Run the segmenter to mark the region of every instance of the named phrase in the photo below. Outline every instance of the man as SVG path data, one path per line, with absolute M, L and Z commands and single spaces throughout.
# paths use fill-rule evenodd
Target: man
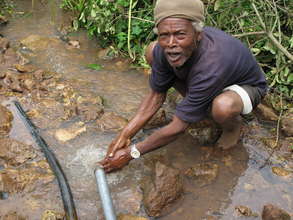
M 110 145 L 106 157 L 100 162 L 107 173 L 122 167 L 132 159 L 167 144 L 176 139 L 179 134 L 183 133 L 190 123 L 198 122 L 208 114 L 222 127 L 222 134 L 216 144 L 223 149 L 227 149 L 237 144 L 240 135 L 241 121 L 241 114 L 247 114 L 251 112 L 265 95 L 267 87 L 264 75 L 249 50 L 238 40 L 219 30 L 210 27 L 202 28 L 204 19 L 204 6 L 200 0 L 158 0 L 154 10 L 155 30 L 158 35 L 158 42 L 148 47 L 147 60 L 152 64 L 152 73 L 150 77 L 150 83 L 151 91 L 143 100 L 135 116 Z M 165 100 L 167 90 L 172 86 L 185 97 L 177 106 L 172 121 L 166 126 L 156 131 L 142 142 L 131 145 L 131 138 L 146 124 L 162 105 Z

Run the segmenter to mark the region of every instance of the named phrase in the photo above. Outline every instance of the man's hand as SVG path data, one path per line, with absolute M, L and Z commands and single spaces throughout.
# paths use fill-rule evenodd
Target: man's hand
M 127 138 L 120 134 L 119 136 L 112 141 L 108 148 L 107 155 L 106 153 L 106 158 L 109 157 L 110 157 L 110 158 L 114 156 L 117 151 L 121 149 L 126 148 L 130 145 L 131 141 L 129 138 Z
M 121 168 L 129 163 L 129 162 L 132 158 L 130 155 L 130 148 L 128 147 L 126 148 L 124 148 L 117 151 L 116 152 L 113 157 L 108 157 L 106 156 L 103 160 L 99 162 L 103 167 L 105 171 L 105 172 L 109 173 L 110 172 Z

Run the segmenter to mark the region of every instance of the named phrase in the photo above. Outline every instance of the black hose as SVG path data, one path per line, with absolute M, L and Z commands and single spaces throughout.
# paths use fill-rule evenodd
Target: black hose
M 40 136 L 38 131 L 34 124 L 29 119 L 18 101 L 13 101 L 22 118 L 25 123 L 25 125 L 29 130 L 32 136 L 36 142 L 42 150 L 47 160 L 57 179 L 63 202 L 63 204 L 66 216 L 66 220 L 78 220 L 78 219 L 73 199 L 71 191 L 68 183 L 64 173 L 59 163 L 54 154 L 49 148 L 44 139 Z

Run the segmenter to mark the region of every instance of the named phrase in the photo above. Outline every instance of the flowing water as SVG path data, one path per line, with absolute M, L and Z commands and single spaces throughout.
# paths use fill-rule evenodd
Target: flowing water
M 208 162 L 217 165 L 219 171 L 215 180 L 201 185 L 189 178 L 184 178 L 184 196 L 179 200 L 158 219 L 165 220 L 190 220 L 205 219 L 212 216 L 216 219 L 230 220 L 243 218 L 236 215 L 235 207 L 241 205 L 251 208 L 253 212 L 260 214 L 264 205 L 268 203 L 272 203 L 292 213 L 293 209 L 292 199 L 293 195 L 292 177 L 279 177 L 272 172 L 272 165 L 268 163 L 262 167 L 269 155 L 259 140 L 256 135 L 266 137 L 270 134 L 264 126 L 257 124 L 255 129 L 251 129 L 243 139 L 241 144 L 228 152 L 222 152 L 206 147 L 202 147 L 187 133 L 174 142 L 131 163 L 121 171 L 107 175 L 117 213 L 146 216 L 144 210 L 141 206 L 141 195 L 140 184 L 143 177 L 151 172 L 150 163 L 157 158 L 178 169 L 184 173 L 186 169 L 199 163 Z M 148 90 L 148 76 L 136 70 L 129 68 L 121 68 L 113 63 L 118 61 L 98 59 L 97 54 L 101 49 L 95 39 L 90 39 L 84 31 L 73 32 L 71 38 L 80 42 L 80 49 L 68 48 L 67 44 L 60 40 L 60 33 L 57 29 L 67 24 L 70 17 L 60 10 L 58 6 L 60 2 L 56 0 L 45 1 L 16 0 L 16 16 L 10 20 L 9 24 L 1 29 L 1 33 L 10 40 L 13 46 L 17 46 L 21 40 L 32 35 L 37 35 L 43 38 L 49 44 L 38 45 L 38 50 L 34 51 L 34 56 L 29 58 L 33 64 L 39 67 L 62 74 L 64 81 L 69 80 L 77 91 L 95 93 L 102 96 L 106 102 L 106 111 L 116 112 L 129 119 L 134 113 L 141 100 Z M 97 191 L 93 172 L 96 162 L 102 159 L 111 140 L 115 137 L 115 133 L 98 132 L 92 124 L 85 133 L 66 143 L 59 143 L 53 136 L 54 130 L 72 122 L 64 122 L 56 127 L 48 129 L 44 128 L 42 134 L 62 165 L 70 184 L 76 205 L 79 218 L 83 220 L 89 220 L 102 219 L 103 213 Z M 52 209 L 59 211 L 63 209 L 58 187 L 56 181 L 51 184 L 41 187 L 30 193 L 14 195 L 4 200 L 0 200 L 0 216 L 11 210 L 15 210 L 30 219 L 39 220 L 45 210 Z M 24 128 L 21 121 L 16 116 L 10 136 L 28 144 L 34 143 Z M 98 63 L 104 67 L 99 71 L 86 68 L 87 64 Z M 262 219 L 258 217 L 246 217 L 246 219 Z M 145 137 L 146 133 L 141 133 L 141 137 Z

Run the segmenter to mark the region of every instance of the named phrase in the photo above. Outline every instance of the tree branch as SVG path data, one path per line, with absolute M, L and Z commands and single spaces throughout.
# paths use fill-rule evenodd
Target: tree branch
M 256 13 L 257 16 L 259 20 L 261 25 L 265 31 L 268 37 L 275 46 L 283 53 L 292 61 L 293 61 L 293 55 L 288 51 L 287 50 L 283 45 L 279 43 L 279 42 L 273 35 L 271 31 L 267 30 L 267 28 L 260 15 L 259 12 L 254 3 L 252 3 L 253 8 Z

